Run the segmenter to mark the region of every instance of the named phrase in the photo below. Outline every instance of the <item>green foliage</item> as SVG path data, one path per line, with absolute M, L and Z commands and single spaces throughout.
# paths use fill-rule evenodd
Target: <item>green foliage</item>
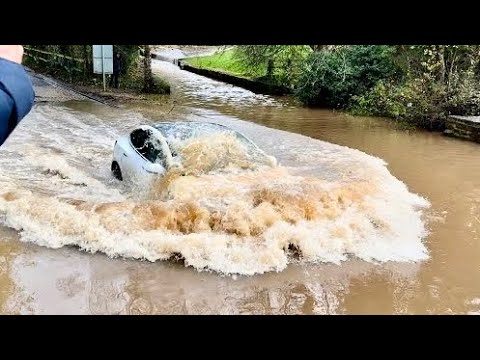
M 261 45 L 243 45 L 231 49 L 220 51 L 215 54 L 210 56 L 191 58 L 186 61 L 191 65 L 197 67 L 220 71 L 233 75 L 292 88 L 301 73 L 301 65 L 303 61 L 312 51 L 309 46 Z
M 407 46 L 403 45 L 401 46 L 396 46 L 396 59 L 403 68 L 408 74 L 410 78 L 423 78 L 429 81 L 437 81 L 451 89 L 457 85 L 464 73 L 476 68 L 480 70 L 479 65 L 480 45 L 417 45 Z
M 274 84 L 293 88 L 302 71 L 301 65 L 306 57 L 312 52 L 312 48 L 307 45 L 243 45 L 238 47 L 236 55 L 247 67 L 257 70 L 257 78 Z M 258 74 L 259 69 L 263 72 Z
M 416 45 L 414 46 L 395 46 L 394 60 L 404 75 L 402 79 L 391 79 L 387 82 L 379 82 L 370 90 L 352 97 L 349 108 L 355 113 L 384 116 L 409 121 L 419 126 L 431 129 L 443 129 L 448 114 L 469 115 L 480 115 L 479 56 L 479 45 Z
M 351 106 L 350 110 L 355 114 L 364 115 L 388 116 L 393 118 L 398 119 L 406 115 L 407 108 L 412 106 L 413 104 L 410 100 L 415 97 L 415 92 L 409 87 L 397 87 L 391 83 L 386 84 L 382 81 L 379 81 L 374 87 L 367 92 L 361 95 L 352 96 Z
M 472 70 L 466 72 L 455 88 L 448 92 L 447 96 L 448 112 L 452 114 L 463 115 L 480 115 L 480 82 L 474 71 Z
M 193 58 L 188 58 L 187 63 L 196 67 L 214 70 L 270 84 L 293 88 L 301 72 L 301 65 L 303 61 L 312 51 L 309 46 L 260 45 L 244 45 L 220 51 L 213 55 Z
M 402 73 L 393 60 L 393 54 L 394 50 L 391 46 L 373 45 L 368 45 L 366 46 L 353 46 L 345 49 L 347 60 L 351 63 L 353 81 L 356 87 L 356 92 L 360 93 L 368 90 L 376 84 L 380 80 L 385 79 L 396 80 L 402 77 Z
M 304 64 L 303 70 L 296 93 L 297 97 L 304 103 L 310 105 L 326 105 L 336 107 L 343 106 L 348 100 L 350 93 L 353 88 L 352 77 L 352 69 L 351 65 L 347 60 L 344 52 L 330 52 L 324 50 L 313 54 L 308 57 Z
M 87 62 L 85 62 L 84 57 L 85 45 L 27 45 L 26 55 L 24 61 L 25 65 L 37 70 L 50 74 L 65 81 L 76 82 L 83 82 L 86 72 L 86 68 Z M 35 51 L 31 51 L 28 49 L 40 50 L 40 52 Z
M 123 63 L 123 66 L 121 74 L 124 75 L 128 75 L 129 71 L 133 68 L 139 67 L 139 55 L 140 45 L 114 45 L 114 51 L 118 51 L 121 55 Z
M 349 110 L 355 114 L 366 115 L 382 116 L 409 122 L 425 128 L 434 129 L 439 129 L 443 128 L 445 119 L 448 114 L 447 105 L 445 102 L 445 94 L 443 88 L 437 84 L 429 84 L 419 80 L 411 80 L 400 85 L 394 82 L 388 82 L 380 81 L 371 89 L 365 93 L 351 98 Z
M 168 82 L 167 82 L 159 77 L 154 75 L 154 89 L 155 89 L 154 93 L 156 94 L 160 94 L 164 95 L 172 93 L 171 92 L 171 88 Z
M 92 45 L 28 45 L 27 47 L 36 50 L 40 50 L 48 53 L 43 53 L 27 50 L 27 55 L 25 59 L 26 65 L 38 70 L 49 74 L 59 79 L 66 81 L 86 84 L 93 83 L 95 78 L 102 77 L 93 73 L 92 50 Z M 122 74 L 127 75 L 132 67 L 138 66 L 138 45 L 114 45 L 114 51 L 118 51 L 122 54 L 123 63 Z
M 343 108 L 347 106 L 351 97 L 366 92 L 376 84 L 378 80 L 400 78 L 402 74 L 392 58 L 393 49 L 388 46 L 368 46 L 358 46 L 344 47 L 335 51 L 323 50 L 311 54 L 304 62 L 302 75 L 300 77 L 296 94 L 303 103 L 310 105 L 323 105 Z

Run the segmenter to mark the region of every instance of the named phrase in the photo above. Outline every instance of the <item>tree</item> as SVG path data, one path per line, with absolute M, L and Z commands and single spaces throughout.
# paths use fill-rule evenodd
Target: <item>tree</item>
M 335 107 L 347 107 L 352 96 L 363 94 L 370 90 L 379 81 L 385 79 L 394 79 L 399 77 L 399 71 L 392 58 L 393 49 L 389 46 L 381 45 L 358 45 L 348 47 L 338 48 L 333 51 L 325 49 L 319 52 L 312 52 L 303 65 L 302 73 L 299 79 L 296 94 L 302 102 L 312 105 L 323 105 Z
M 240 57 L 247 66 L 257 69 L 263 67 L 264 71 L 264 77 L 272 82 L 289 87 L 293 85 L 301 70 L 301 64 L 306 57 L 312 52 L 311 46 L 307 45 L 243 45 L 238 47 L 238 53 Z
M 155 89 L 155 85 L 151 66 L 151 52 L 150 45 L 143 45 L 143 49 L 144 57 L 143 61 L 144 67 L 144 82 L 143 91 L 147 93 L 153 93 Z

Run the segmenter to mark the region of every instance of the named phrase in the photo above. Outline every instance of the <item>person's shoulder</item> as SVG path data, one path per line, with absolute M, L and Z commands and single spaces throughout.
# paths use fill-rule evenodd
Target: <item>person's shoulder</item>
M 0 58 L 0 81 L 6 85 L 15 87 L 18 83 L 18 85 L 23 85 L 24 81 L 31 85 L 30 79 L 23 65 L 9 60 L 8 59 Z
M 7 59 L 3 58 L 0 57 L 0 68 L 1 72 L 0 73 L 0 77 L 5 77 L 11 74 L 11 72 L 15 73 L 15 74 L 19 73 L 24 72 L 24 66 L 20 64 Z
M 17 115 L 19 119 L 23 118 L 30 110 L 33 106 L 35 95 L 32 83 L 29 76 L 25 70 L 23 65 L 16 63 L 6 59 L 0 58 L 0 86 L 10 95 L 14 102 Z

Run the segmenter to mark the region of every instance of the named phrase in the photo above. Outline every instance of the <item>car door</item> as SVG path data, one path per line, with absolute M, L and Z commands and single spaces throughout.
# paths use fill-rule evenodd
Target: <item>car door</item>
M 132 132 L 129 137 L 130 139 L 130 147 L 131 151 L 127 152 L 124 161 L 128 165 L 124 167 L 128 173 L 129 177 L 135 178 L 136 177 L 140 177 L 144 175 L 144 165 L 148 162 L 144 155 L 145 151 L 147 148 L 149 140 L 151 136 L 151 131 L 144 129 L 140 128 L 133 131 Z

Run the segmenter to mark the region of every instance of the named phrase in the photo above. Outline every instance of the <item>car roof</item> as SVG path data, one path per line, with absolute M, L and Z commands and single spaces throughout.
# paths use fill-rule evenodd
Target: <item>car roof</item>
M 235 135 L 241 142 L 245 144 L 251 153 L 257 160 L 264 159 L 268 159 L 268 155 L 261 149 L 250 139 L 241 133 L 224 125 L 211 122 L 195 121 L 178 121 L 174 122 L 160 122 L 150 126 L 160 132 L 165 139 L 169 147 L 177 140 L 182 141 L 207 134 L 223 132 L 228 132 Z
M 188 121 L 178 121 L 174 122 L 162 122 L 154 124 L 152 127 L 160 131 L 165 138 L 172 138 L 186 139 L 194 136 L 199 133 L 205 132 L 209 133 L 222 132 L 228 132 L 233 133 L 247 141 L 251 144 L 251 140 L 247 138 L 242 134 L 224 125 L 219 124 L 210 122 Z
M 235 131 L 227 127 L 227 126 L 211 122 L 187 121 L 176 121 L 174 122 L 164 122 L 156 123 L 153 127 L 160 131 L 165 130 L 163 131 L 168 131 L 172 129 L 191 128 L 216 129 L 220 130 L 221 129 L 229 130 L 230 131 Z

